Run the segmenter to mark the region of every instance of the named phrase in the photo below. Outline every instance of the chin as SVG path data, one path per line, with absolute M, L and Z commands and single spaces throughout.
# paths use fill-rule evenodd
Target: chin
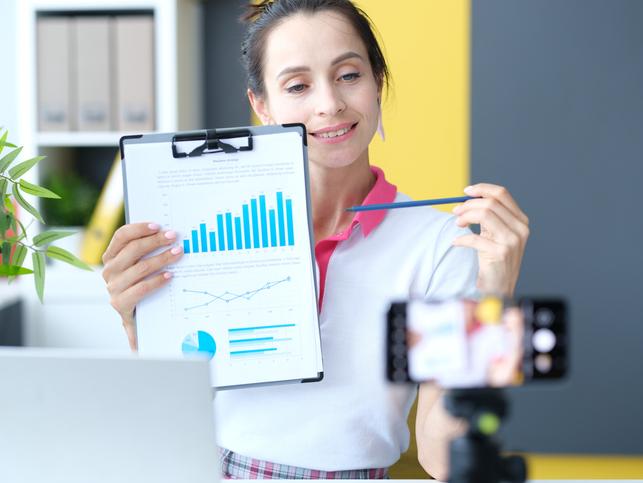
M 318 166 L 328 168 L 343 168 L 351 165 L 358 161 L 362 156 L 364 152 L 363 150 L 359 153 L 354 150 L 347 150 L 343 152 L 328 152 L 328 150 L 322 150 L 310 149 L 309 146 L 308 157 L 310 162 Z

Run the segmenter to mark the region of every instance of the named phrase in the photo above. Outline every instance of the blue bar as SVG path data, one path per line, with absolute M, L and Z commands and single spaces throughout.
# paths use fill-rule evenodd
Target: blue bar
M 288 245 L 293 247 L 294 243 L 294 232 L 293 223 L 292 204 L 292 200 L 288 199 L 286 201 L 286 213 L 288 233 Z
M 200 225 L 201 245 L 202 252 L 206 252 L 208 251 L 207 238 L 206 225 L 205 223 L 201 223 Z
M 226 223 L 227 237 L 227 246 L 228 250 L 234 250 L 233 230 L 232 221 L 232 216 L 230 212 L 229 212 L 225 214 Z
M 243 229 L 244 233 L 245 249 L 251 248 L 251 242 L 250 221 L 248 204 L 243 204 L 243 223 L 244 227 Z
M 215 237 L 215 233 L 216 232 L 213 231 L 209 232 L 210 247 L 210 251 L 212 252 L 216 251 L 216 244 Z
M 282 192 L 277 192 L 277 212 L 278 216 L 279 236 L 279 246 L 286 246 L 285 231 L 285 227 L 283 203 L 283 196 Z
M 265 195 L 259 195 L 260 213 L 261 219 L 262 241 L 262 247 L 268 247 L 268 238 L 266 204 Z
M 223 220 L 223 215 L 219 214 L 217 216 L 218 242 L 219 240 L 218 246 L 220 251 L 224 251 L 225 249 L 224 225 Z
M 253 225 L 253 248 L 259 248 L 259 237 L 258 222 L 257 203 L 256 199 L 251 199 L 252 227 Z
M 236 245 L 236 249 L 240 250 L 241 249 L 243 248 L 242 244 L 241 225 L 241 221 L 240 217 L 235 217 L 234 219 L 235 225 Z
M 190 245 L 189 240 L 185 239 L 183 241 L 183 249 L 185 254 L 189 254 L 191 252 L 190 249 Z
M 293 327 L 296 325 L 294 324 L 281 324 L 281 325 L 259 326 L 252 327 L 236 328 L 232 328 L 227 330 L 230 332 L 236 332 L 253 330 L 260 329 L 269 329 L 278 328 L 289 327 Z
M 261 353 L 271 351 L 275 351 L 278 349 L 276 348 L 267 348 L 263 349 L 248 350 L 236 351 L 231 351 L 230 354 L 231 356 L 236 355 L 248 354 L 253 353 Z
M 192 230 L 192 246 L 194 254 L 199 252 L 199 247 L 198 234 L 197 230 Z
M 245 343 L 249 342 L 262 341 L 272 340 L 275 338 L 271 337 L 261 337 L 263 338 L 258 338 L 238 339 L 231 340 L 228 342 L 233 343 Z
M 269 211 L 270 227 L 270 237 L 271 247 L 276 247 L 277 245 L 277 235 L 276 230 L 275 213 L 274 209 L 270 209 Z

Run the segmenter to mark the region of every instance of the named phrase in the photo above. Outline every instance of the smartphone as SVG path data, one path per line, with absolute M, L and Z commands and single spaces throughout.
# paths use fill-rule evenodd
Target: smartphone
M 391 382 L 416 383 L 433 381 L 446 388 L 498 387 L 518 385 L 528 381 L 563 378 L 568 370 L 567 308 L 563 299 L 542 299 L 525 297 L 515 301 L 487 295 L 479 300 L 462 299 L 434 302 L 415 300 L 392 304 L 387 315 L 386 376 Z

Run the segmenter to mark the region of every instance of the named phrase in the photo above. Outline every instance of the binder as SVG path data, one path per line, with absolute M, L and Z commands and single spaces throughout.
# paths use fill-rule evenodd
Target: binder
M 40 131 L 70 131 L 72 127 L 70 112 L 71 78 L 70 72 L 71 44 L 71 34 L 70 19 L 66 17 L 54 16 L 45 16 L 37 18 L 37 79 L 38 101 L 38 127 Z
M 77 129 L 81 131 L 107 131 L 111 129 L 110 63 L 110 21 L 108 16 L 82 16 L 72 19 L 75 30 L 75 63 L 76 93 L 77 99 L 74 111 Z
M 153 19 L 152 15 L 116 16 L 114 23 L 114 37 L 116 62 L 115 79 L 117 130 L 124 132 L 140 132 L 153 130 L 155 125 L 154 92 L 154 37 Z
M 117 153 L 101 193 L 99 197 L 82 240 L 80 258 L 87 263 L 95 265 L 101 263 L 102 256 L 108 245 L 110 240 L 118 226 L 124 208 L 123 189 L 123 184 L 120 153 Z
M 185 253 L 173 264 L 164 268 L 174 274 L 161 289 L 145 297 L 136 307 L 138 350 L 141 355 L 169 357 L 204 357 L 210 360 L 212 384 L 221 390 L 267 384 L 313 382 L 323 379 L 323 367 L 318 313 L 314 250 L 305 129 L 302 124 L 277 126 L 246 127 L 186 132 L 127 136 L 120 138 L 127 223 L 154 222 L 177 233 L 176 242 Z M 171 248 L 167 246 L 146 256 L 154 256 Z

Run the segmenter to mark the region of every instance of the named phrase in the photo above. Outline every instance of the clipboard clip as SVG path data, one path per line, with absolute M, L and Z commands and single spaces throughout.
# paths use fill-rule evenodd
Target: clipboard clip
M 174 158 L 196 157 L 204 154 L 219 153 L 233 153 L 241 151 L 251 151 L 253 148 L 253 140 L 251 132 L 247 129 L 224 130 L 218 132 L 213 128 L 208 130 L 180 133 L 173 136 L 172 141 L 172 153 Z M 204 142 L 189 152 L 180 152 L 176 143 L 200 140 Z M 243 138 L 247 138 L 245 146 L 237 147 L 229 143 L 221 141 L 221 139 Z

